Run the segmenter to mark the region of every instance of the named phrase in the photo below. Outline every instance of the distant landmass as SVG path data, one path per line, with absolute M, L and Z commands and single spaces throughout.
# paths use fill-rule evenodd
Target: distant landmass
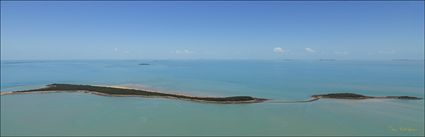
M 148 63 L 140 63 L 137 65 L 151 65 Z
M 336 61 L 336 59 L 319 59 L 319 61 Z
M 425 61 L 422 59 L 392 59 L 392 61 Z

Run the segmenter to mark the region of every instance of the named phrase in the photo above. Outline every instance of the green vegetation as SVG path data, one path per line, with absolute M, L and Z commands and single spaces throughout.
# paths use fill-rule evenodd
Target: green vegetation
M 331 94 L 326 94 L 314 95 L 311 97 L 318 98 L 331 98 L 346 99 L 360 99 L 373 98 L 371 97 L 358 94 L 350 93 L 329 93 Z
M 147 90 L 133 89 L 113 87 L 97 86 L 85 85 L 63 84 L 50 84 L 43 88 L 27 90 L 18 91 L 10 92 L 1 92 L 1 95 L 14 94 L 24 93 L 41 92 L 47 92 L 76 91 L 80 91 L 87 92 L 99 95 L 116 96 L 136 96 L 157 97 L 172 98 L 188 100 L 195 101 L 199 101 L 215 103 L 223 103 L 227 104 L 236 103 L 258 103 L 270 100 L 268 99 L 260 98 L 256 98 L 249 96 L 243 96 L 221 97 L 204 97 L 184 95 L 156 92 Z M 388 96 L 378 97 L 368 96 L 352 93 L 332 93 L 328 94 L 311 95 L 311 99 L 307 100 L 297 101 L 284 101 L 274 100 L 270 103 L 302 103 L 315 101 L 323 98 L 342 99 L 392 99 L 415 100 L 423 99 L 421 98 L 409 96 Z
M 199 101 L 204 101 L 228 103 L 256 103 L 265 101 L 268 99 L 256 98 L 248 96 L 244 96 L 222 97 L 199 97 L 193 96 L 181 95 L 166 93 L 155 92 L 151 91 L 134 89 L 119 88 L 111 87 L 106 87 L 86 85 L 61 84 L 50 84 L 52 85 L 47 85 L 47 87 L 36 89 L 20 91 L 15 91 L 18 92 L 22 92 L 20 93 L 26 92 L 49 91 L 88 91 L 97 93 L 101 93 L 107 95 L 112 95 L 121 96 L 125 95 L 130 96 L 141 96 L 164 97 L 171 97 L 181 99 L 185 99 Z
M 350 93 L 329 93 L 331 94 L 326 94 L 314 95 L 311 97 L 316 98 L 326 98 L 343 99 L 370 99 L 374 98 L 379 99 L 397 99 L 414 100 L 418 100 L 423 98 L 414 97 L 410 96 L 389 96 L 379 97 L 367 96 L 358 94 Z

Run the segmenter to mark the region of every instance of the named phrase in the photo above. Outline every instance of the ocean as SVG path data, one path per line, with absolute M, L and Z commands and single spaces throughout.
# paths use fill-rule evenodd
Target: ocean
M 240 135 L 352 135 L 379 135 L 383 136 L 424 135 L 424 100 L 398 100 L 386 99 L 352 100 L 326 99 L 305 103 L 271 103 L 267 102 L 252 104 L 212 104 L 160 98 L 122 97 L 110 97 L 79 93 L 61 93 L 9 95 L 1 96 L 1 136 L 18 135 L 122 135 Z M 147 88 L 164 92 L 203 96 L 236 96 L 243 95 L 280 100 L 305 100 L 315 94 L 350 92 L 373 96 L 406 95 L 424 98 L 424 61 L 408 60 L 383 61 L 339 60 L 198 60 L 1 60 L 1 92 L 36 88 L 55 83 L 119 86 L 134 88 Z M 139 65 L 145 62 L 149 65 Z

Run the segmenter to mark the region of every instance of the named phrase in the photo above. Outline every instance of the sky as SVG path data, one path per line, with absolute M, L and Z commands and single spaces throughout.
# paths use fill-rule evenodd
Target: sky
M 326 59 L 359 59 L 363 60 L 410 59 L 424 59 L 424 1 L 399 2 L 393 1 L 382 2 L 362 1 L 358 2 L 336 1 L 303 1 L 299 2 L 289 1 L 271 1 L 267 2 L 253 1 L 235 1 L 231 2 L 219 1 L 205 1 L 201 2 L 189 1 L 162 2 L 134 1 L 119 2 L 115 1 L 62 1 L 50 2 L 46 1 L 24 2 L 1 1 L 1 59 L 5 60 L 82 59 Z

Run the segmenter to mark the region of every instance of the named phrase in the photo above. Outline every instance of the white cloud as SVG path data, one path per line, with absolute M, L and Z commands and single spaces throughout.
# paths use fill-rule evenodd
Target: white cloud
M 304 48 L 305 51 L 312 53 L 317 52 L 311 48 Z
M 284 49 L 279 47 L 275 47 L 273 50 L 273 52 L 277 53 L 278 54 L 282 54 L 286 51 Z
M 176 50 L 175 53 L 178 54 L 189 54 L 193 53 L 193 51 L 186 49 L 182 49 L 184 50 Z

